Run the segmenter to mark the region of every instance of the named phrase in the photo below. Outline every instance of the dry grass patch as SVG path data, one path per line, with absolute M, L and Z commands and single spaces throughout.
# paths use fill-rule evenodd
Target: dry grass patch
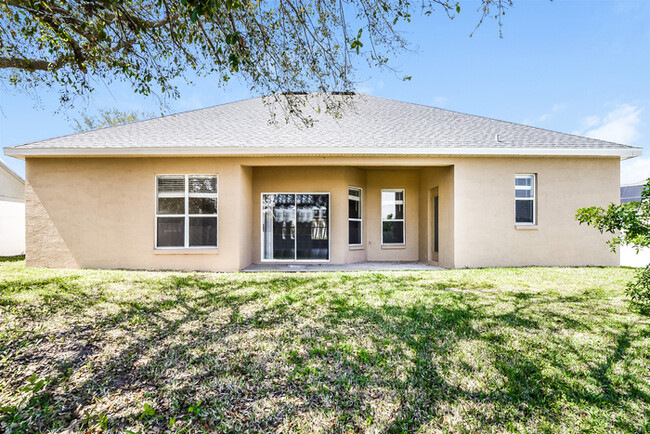
M 650 430 L 650 320 L 627 311 L 622 289 L 633 270 L 604 268 L 545 268 L 458 270 L 423 272 L 291 274 L 229 274 L 25 269 L 23 262 L 5 262 L 0 267 L 0 429 L 7 432 L 111 431 L 152 432 L 270 431 L 293 432 L 500 432 L 504 431 L 617 432 Z

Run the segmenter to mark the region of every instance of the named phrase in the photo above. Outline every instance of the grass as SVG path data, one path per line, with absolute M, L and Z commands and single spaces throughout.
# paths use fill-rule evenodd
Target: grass
M 0 263 L 7 262 L 18 262 L 26 260 L 24 255 L 18 255 L 16 256 L 0 256 Z
M 0 432 L 101 432 L 254 432 L 265 431 L 298 432 L 650 432 L 650 319 L 628 312 L 622 288 L 635 270 L 607 268 L 542 268 L 304 274 L 230 274 L 26 269 L 23 262 L 2 262 L 0 272 Z

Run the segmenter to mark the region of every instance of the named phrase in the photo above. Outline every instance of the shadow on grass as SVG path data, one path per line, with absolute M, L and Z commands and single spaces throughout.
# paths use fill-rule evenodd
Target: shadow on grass
M 83 278 L 75 273 L 67 276 L 57 276 L 29 279 L 0 281 L 0 306 L 6 306 L 19 315 L 34 320 L 65 311 L 71 314 L 78 313 L 104 300 L 101 283 L 90 287 L 83 284 Z M 23 293 L 33 298 L 38 299 L 38 303 L 29 303 L 17 296 Z
M 476 291 L 495 288 L 489 284 L 465 284 L 455 281 L 422 284 L 429 292 L 415 291 L 420 283 L 415 275 L 358 274 L 354 275 L 302 275 L 215 279 L 213 275 L 177 275 L 133 281 L 132 285 L 149 287 L 145 296 L 110 301 L 118 310 L 98 317 L 92 325 L 71 326 L 55 338 L 71 343 L 63 348 L 68 356 L 63 362 L 44 350 L 14 351 L 15 342 L 0 347 L 17 364 L 55 364 L 53 378 L 37 400 L 0 414 L 0 421 L 29 429 L 36 420 L 40 429 L 108 427 L 119 431 L 138 423 L 149 429 L 240 431 L 309 431 L 316 428 L 337 432 L 373 430 L 404 432 L 454 429 L 448 420 L 461 409 L 466 429 L 543 429 L 545 424 L 563 424 L 566 414 L 588 405 L 600 412 L 650 403 L 648 395 L 632 382 L 620 383 L 611 368 L 624 359 L 637 336 L 624 327 L 604 363 L 596 364 L 572 343 L 558 338 L 541 349 L 539 340 L 525 341 L 560 322 L 570 329 L 589 331 L 589 327 L 561 313 L 531 307 L 550 302 L 541 296 L 514 295 L 508 312 L 489 310 Z M 80 313 L 102 301 L 112 282 L 101 282 L 92 292 L 74 278 L 55 278 L 3 284 L 0 294 L 16 293 L 38 287 L 51 289 L 30 319 L 68 310 Z M 113 405 L 113 413 L 96 410 L 80 414 L 78 408 L 97 408 L 97 402 L 140 391 L 140 401 Z M 109 333 L 124 331 L 127 341 L 99 361 L 95 359 Z M 589 368 L 577 382 L 566 353 L 576 353 Z M 625 418 L 617 420 L 618 428 L 635 430 L 640 427 Z M 458 375 L 465 375 L 480 386 L 472 387 Z M 85 372 L 82 380 L 69 381 L 76 372 Z M 417 301 L 395 297 L 412 292 Z M 142 410 L 147 399 L 152 403 L 152 411 Z M 597 384 L 596 389 L 586 389 L 583 384 Z M 489 373 L 497 383 L 482 378 Z M 8 387 L 20 388 L 17 380 Z

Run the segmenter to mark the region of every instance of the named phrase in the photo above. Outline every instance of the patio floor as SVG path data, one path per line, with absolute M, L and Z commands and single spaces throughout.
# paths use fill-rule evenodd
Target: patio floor
M 442 270 L 443 268 L 434 266 L 420 262 L 359 262 L 361 263 L 341 264 L 280 264 L 276 263 L 256 264 L 252 264 L 242 270 L 245 272 L 331 272 L 366 271 L 404 271 L 415 270 L 419 271 L 430 270 Z

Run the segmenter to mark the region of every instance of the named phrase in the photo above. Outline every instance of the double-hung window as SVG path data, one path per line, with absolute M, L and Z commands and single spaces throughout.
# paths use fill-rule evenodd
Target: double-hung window
M 156 180 L 156 248 L 217 248 L 217 175 L 157 175 Z
M 515 176 L 515 224 L 532 225 L 536 224 L 536 220 L 535 216 L 536 212 L 536 207 L 535 174 L 520 174 Z
M 404 222 L 405 206 L 405 193 L 404 189 L 385 189 L 381 191 L 382 235 L 382 244 L 405 244 L 405 226 Z
M 349 187 L 349 245 L 362 245 L 362 192 L 361 188 Z

